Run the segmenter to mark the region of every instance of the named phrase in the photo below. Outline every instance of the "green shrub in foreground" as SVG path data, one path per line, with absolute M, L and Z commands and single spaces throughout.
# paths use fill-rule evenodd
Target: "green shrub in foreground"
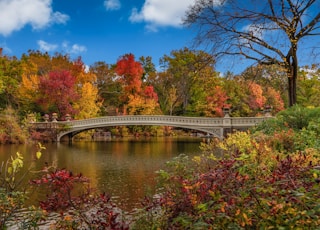
M 320 108 L 307 108 L 296 105 L 286 110 L 279 112 L 275 118 L 266 120 L 266 121 L 251 129 L 251 131 L 255 137 L 268 143 L 268 145 L 276 151 L 291 153 L 297 151 L 303 151 L 309 148 L 317 149 L 320 150 Z

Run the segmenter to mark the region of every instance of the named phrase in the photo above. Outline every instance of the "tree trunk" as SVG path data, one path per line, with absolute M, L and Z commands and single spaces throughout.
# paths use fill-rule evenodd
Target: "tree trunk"
M 294 93 L 295 86 L 294 85 L 294 81 L 295 83 L 294 79 L 293 74 L 289 73 L 287 74 L 291 76 L 288 76 L 288 89 L 289 105 L 290 107 L 294 105 L 295 104 Z
M 289 105 L 290 107 L 297 103 L 297 98 L 296 94 L 298 71 L 298 61 L 296 52 L 297 48 L 295 43 L 290 50 L 287 57 L 288 71 L 288 81 Z

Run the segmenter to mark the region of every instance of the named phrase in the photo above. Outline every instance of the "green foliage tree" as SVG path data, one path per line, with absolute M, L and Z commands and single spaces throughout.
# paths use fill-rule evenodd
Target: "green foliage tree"
M 98 90 L 99 97 L 102 99 L 102 105 L 103 109 L 101 112 L 102 114 L 111 115 L 116 115 L 116 109 L 121 107 L 123 103 L 119 99 L 123 91 L 122 87 L 121 82 L 117 80 L 116 74 L 114 70 L 115 66 L 100 61 L 93 64 L 90 68 L 90 72 L 96 75 L 97 79 L 96 78 L 96 83 Z
M 216 74 L 214 68 L 215 61 L 212 56 L 202 51 L 195 51 L 185 48 L 171 52 L 171 56 L 165 55 L 160 61 L 162 68 L 162 75 L 159 74 L 160 81 L 164 83 L 164 86 L 160 87 L 156 87 L 156 90 L 167 90 L 162 93 L 160 91 L 159 95 L 163 95 L 164 99 L 161 100 L 168 102 L 168 98 L 167 89 L 175 88 L 177 97 L 176 103 L 176 107 L 180 106 L 180 111 L 176 111 L 176 114 L 191 115 L 196 112 L 192 102 L 197 102 L 200 100 L 205 100 L 205 96 L 201 93 L 202 87 L 216 77 Z
M 18 106 L 18 93 L 17 93 L 20 81 L 21 81 L 21 74 L 22 70 L 21 68 L 20 61 L 15 57 L 10 57 L 2 54 L 2 50 L 0 50 L 0 108 L 5 108 L 8 106 L 12 106 L 13 108 L 17 108 Z
M 142 79 L 143 81 L 147 81 L 148 82 L 149 77 L 151 77 L 156 75 L 156 69 L 154 63 L 152 61 L 152 57 L 149 56 L 145 57 L 143 56 L 139 58 L 139 60 L 144 70 L 143 76 Z
M 298 83 L 297 98 L 298 104 L 307 107 L 307 106 L 314 107 L 319 107 L 320 105 L 320 100 L 319 102 L 320 94 L 320 69 L 315 65 L 310 67 L 306 65 L 303 69 L 302 67 L 299 73 Z

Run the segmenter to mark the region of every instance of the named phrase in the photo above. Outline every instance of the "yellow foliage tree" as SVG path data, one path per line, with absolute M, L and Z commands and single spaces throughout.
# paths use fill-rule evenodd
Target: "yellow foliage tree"
M 97 78 L 95 74 L 88 72 L 89 73 L 85 72 L 81 72 L 77 77 L 77 82 L 81 84 L 84 84 L 86 82 L 96 82 L 97 80 Z
M 32 75 L 22 74 L 22 78 L 21 83 L 19 89 L 19 94 L 23 100 L 33 101 L 36 97 L 36 93 L 38 92 L 39 84 L 39 77 L 36 75 Z
M 98 90 L 93 84 L 89 82 L 85 82 L 80 89 L 80 93 L 81 97 L 79 101 L 73 107 L 79 111 L 75 118 L 78 119 L 84 119 L 88 118 L 95 117 L 97 116 L 100 110 L 101 106 L 102 103 L 98 101 Z
M 131 115 L 152 115 L 159 114 L 159 105 L 157 101 L 155 99 L 151 98 L 147 98 L 136 94 L 137 95 L 129 95 L 129 99 L 127 109 L 128 107 L 128 114 Z

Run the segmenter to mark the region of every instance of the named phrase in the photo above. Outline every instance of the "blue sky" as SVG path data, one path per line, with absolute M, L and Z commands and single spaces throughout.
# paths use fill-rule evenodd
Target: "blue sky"
M 104 61 L 109 64 L 115 63 L 120 56 L 131 52 L 138 58 L 142 56 L 151 56 L 155 65 L 159 65 L 159 59 L 165 55 L 170 55 L 171 50 L 178 50 L 186 46 L 191 46 L 194 35 L 191 31 L 181 26 L 181 20 L 187 7 L 195 1 L 192 0 L 89 0 L 0 0 L 0 47 L 4 48 L 5 55 L 20 57 L 29 50 L 38 50 L 52 54 L 56 52 L 67 53 L 73 58 L 81 56 L 86 65 L 90 65 L 98 61 Z
M 137 59 L 141 56 L 151 56 L 155 65 L 159 68 L 159 59 L 165 55 L 170 55 L 171 51 L 181 49 L 185 47 L 191 47 L 192 41 L 195 36 L 194 31 L 184 28 L 181 24 L 181 20 L 187 9 L 196 0 L 0 0 L 0 45 L 4 50 L 4 54 L 20 58 L 22 54 L 32 50 L 39 50 L 43 52 L 69 54 L 72 59 L 81 56 L 86 66 L 98 61 L 104 61 L 109 64 L 114 64 L 124 54 L 133 53 Z M 229 57 L 226 61 L 217 64 L 216 69 L 222 73 L 229 71 L 239 74 L 249 63 L 242 59 Z M 311 64 L 310 55 L 301 55 L 300 64 Z M 319 51 L 319 38 L 305 41 L 307 45 L 316 43 Z M 319 10 L 315 5 L 316 12 Z

